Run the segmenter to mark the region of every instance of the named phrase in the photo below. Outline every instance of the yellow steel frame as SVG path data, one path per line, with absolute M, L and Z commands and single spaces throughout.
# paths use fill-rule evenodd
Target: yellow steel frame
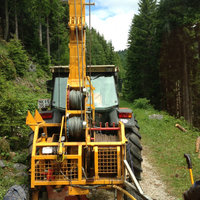
M 63 128 L 64 118 L 62 120 L 62 124 L 57 124 L 41 122 L 34 127 L 34 134 L 32 154 L 31 161 L 31 188 L 35 188 L 36 186 L 55 185 L 68 185 L 72 184 L 79 185 L 92 184 L 90 185 L 101 184 L 105 185 L 116 184 L 122 184 L 124 181 L 124 165 L 122 160 L 125 156 L 125 145 L 127 141 L 124 130 L 124 124 L 120 122 L 119 124 L 120 128 L 119 132 L 120 140 L 119 142 L 63 142 L 62 148 L 73 146 L 78 146 L 78 154 L 72 155 L 63 155 L 63 160 L 68 159 L 78 159 L 78 179 L 73 181 L 36 181 L 35 178 L 35 160 L 57 160 L 58 155 L 37 155 L 36 150 L 37 148 L 50 147 L 56 147 L 60 148 L 61 141 L 55 142 L 48 142 L 47 140 L 43 141 L 39 139 L 39 128 L 47 129 L 47 127 L 61 127 L 61 131 Z M 117 178 L 99 178 L 98 167 L 98 148 L 101 147 L 107 147 L 105 146 L 112 147 L 112 146 L 117 147 Z M 82 177 L 82 149 L 87 146 L 88 148 L 89 146 L 93 147 L 94 154 L 95 174 L 94 180 L 88 183 L 86 179 Z M 27 123 L 32 121 L 29 119 L 35 119 L 29 115 L 28 115 L 27 119 Z M 33 123 L 27 124 L 32 127 Z M 62 135 L 62 131 L 60 133 L 60 139 Z M 87 132 L 89 129 L 87 126 Z M 61 151 L 62 155 L 63 153 L 62 149 Z

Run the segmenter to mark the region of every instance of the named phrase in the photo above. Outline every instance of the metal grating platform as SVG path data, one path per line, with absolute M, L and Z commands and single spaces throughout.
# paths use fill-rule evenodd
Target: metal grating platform
M 111 174 L 116 175 L 117 173 L 117 148 L 115 147 L 101 147 L 103 148 L 98 148 L 98 170 L 99 174 Z
M 74 159 L 67 159 L 69 160 L 65 160 L 61 163 L 59 163 L 54 160 L 36 160 L 35 163 L 35 180 L 38 181 L 58 181 L 67 180 L 65 181 L 73 180 L 77 180 L 78 178 L 78 160 Z

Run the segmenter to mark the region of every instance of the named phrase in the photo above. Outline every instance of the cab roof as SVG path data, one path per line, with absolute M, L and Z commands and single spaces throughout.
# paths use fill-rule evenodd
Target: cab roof
M 87 73 L 113 73 L 118 72 L 118 67 L 117 67 L 114 65 L 91 65 L 91 67 L 89 66 L 88 65 L 86 69 Z M 51 74 L 52 73 L 69 73 L 69 66 L 54 66 L 50 67 Z

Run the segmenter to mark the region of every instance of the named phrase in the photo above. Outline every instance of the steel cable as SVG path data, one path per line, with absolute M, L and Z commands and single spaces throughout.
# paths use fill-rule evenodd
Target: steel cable
M 83 54 L 83 16 L 82 11 L 83 7 L 82 0 L 80 0 L 81 2 L 81 30 L 82 44 L 82 83 L 84 87 L 84 76 L 83 69 L 84 71 L 83 61 L 84 63 Z
M 89 72 L 90 79 L 90 117 L 89 121 L 90 125 L 90 136 L 91 134 L 91 127 L 92 123 L 91 122 L 92 114 L 92 110 L 91 106 L 92 104 L 92 100 L 91 98 L 92 98 L 91 94 L 92 96 L 91 88 L 92 90 L 91 79 L 91 47 L 92 43 L 91 39 L 92 41 L 91 36 L 92 38 L 91 31 L 91 6 L 90 8 L 91 4 L 91 0 L 89 0 L 89 57 L 90 73 Z
M 77 19 L 76 4 L 76 0 L 74 0 L 75 15 L 76 29 L 76 34 L 77 48 L 77 52 L 78 62 L 78 66 L 79 80 L 79 89 L 81 93 L 81 83 L 80 76 L 81 78 L 80 71 L 80 66 L 79 53 L 79 49 L 78 34 L 78 28 Z M 82 117 L 82 103 L 81 105 L 81 119 Z

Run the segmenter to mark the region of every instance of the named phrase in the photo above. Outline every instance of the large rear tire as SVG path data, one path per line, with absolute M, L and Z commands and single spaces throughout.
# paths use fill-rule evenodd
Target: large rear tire
M 143 160 L 141 154 L 142 148 L 140 140 L 141 140 L 141 136 L 139 132 L 139 128 L 138 124 L 137 126 L 135 125 L 130 131 L 130 129 L 126 131 L 126 137 L 128 141 L 126 148 L 126 158 L 137 180 L 140 181 L 141 179 L 142 167 L 141 165 Z M 142 199 L 132 188 L 128 187 L 126 187 L 126 190 L 133 196 L 138 200 L 142 200 Z M 124 200 L 130 200 L 130 198 L 126 196 L 124 196 Z M 137 125 L 137 120 L 136 123 Z
M 126 133 L 126 137 L 128 141 L 126 148 L 126 155 L 127 161 L 129 164 L 132 170 L 138 181 L 142 180 L 141 179 L 142 167 L 141 165 L 143 160 L 141 155 L 142 147 L 140 141 L 141 136 L 140 135 L 137 128 L 135 128 L 134 131 L 130 131 L 130 130 Z

